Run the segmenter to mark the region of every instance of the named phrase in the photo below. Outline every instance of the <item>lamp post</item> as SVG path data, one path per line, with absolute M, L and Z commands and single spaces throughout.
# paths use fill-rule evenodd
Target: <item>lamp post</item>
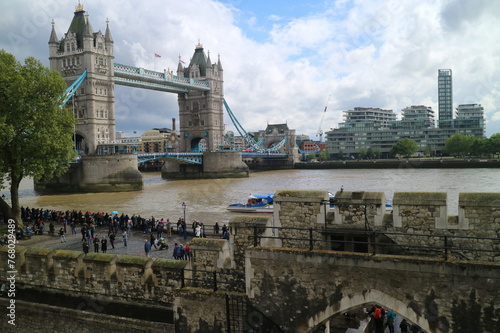
M 184 202 L 182 203 L 183 213 L 183 223 L 181 225 L 183 233 L 183 237 L 185 241 L 187 238 L 187 232 L 186 215 L 186 203 Z
M 186 204 L 184 201 L 182 204 L 183 214 L 183 218 L 185 222 L 186 220 Z

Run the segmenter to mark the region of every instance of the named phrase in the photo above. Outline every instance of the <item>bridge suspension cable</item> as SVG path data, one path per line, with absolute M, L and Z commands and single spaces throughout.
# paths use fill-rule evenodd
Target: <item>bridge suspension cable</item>
M 280 148 L 284 145 L 288 138 L 287 136 L 277 144 L 270 148 L 264 148 L 262 145 L 263 140 L 262 139 L 257 142 L 243 127 L 237 119 L 228 104 L 224 98 L 224 105 L 230 118 L 237 130 L 240 135 L 245 141 L 252 150 L 259 152 L 278 152 Z
M 68 100 L 72 98 L 86 77 L 87 75 L 87 69 L 85 69 L 83 73 L 73 82 L 59 98 L 60 102 L 61 100 L 60 108 L 63 108 L 64 106 L 68 101 Z

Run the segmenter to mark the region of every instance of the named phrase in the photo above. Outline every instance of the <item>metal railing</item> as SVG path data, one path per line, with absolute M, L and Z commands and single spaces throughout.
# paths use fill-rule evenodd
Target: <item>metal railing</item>
M 240 272 L 233 270 L 228 270 L 227 272 L 214 270 L 208 270 L 192 269 L 182 268 L 180 274 L 182 288 L 189 287 L 208 289 L 215 291 L 238 292 L 245 292 L 245 276 L 244 272 Z M 185 273 L 187 272 L 192 272 L 189 274 Z
M 446 261 L 453 257 L 462 260 L 469 260 L 495 262 L 500 261 L 500 237 L 481 237 L 440 234 L 432 234 L 393 232 L 370 230 L 337 229 L 317 228 L 265 227 L 260 226 L 253 226 L 253 235 L 249 236 L 255 247 L 262 246 L 263 240 L 278 240 L 284 243 L 283 247 L 301 248 L 311 250 L 334 250 L 340 247 L 341 251 L 370 253 L 373 255 L 382 254 L 431 257 L 441 257 Z M 272 229 L 272 235 L 263 235 L 263 229 Z

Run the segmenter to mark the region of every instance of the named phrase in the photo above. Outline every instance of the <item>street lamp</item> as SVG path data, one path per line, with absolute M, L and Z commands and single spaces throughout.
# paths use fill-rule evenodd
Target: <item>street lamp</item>
M 182 203 L 183 213 L 183 222 L 181 226 L 183 230 L 183 237 L 185 241 L 187 238 L 187 232 L 186 215 L 186 203 L 184 202 Z
M 186 220 L 186 204 L 184 201 L 182 204 L 183 214 L 183 218 L 185 222 Z

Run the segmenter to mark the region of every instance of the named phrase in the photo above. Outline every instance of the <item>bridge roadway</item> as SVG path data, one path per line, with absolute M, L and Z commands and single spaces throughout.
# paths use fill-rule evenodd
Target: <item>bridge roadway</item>
M 137 154 L 138 159 L 138 163 L 143 163 L 147 161 L 159 159 L 163 158 L 167 158 L 181 160 L 190 163 L 199 164 L 203 164 L 203 152 L 190 152 L 186 153 L 174 152 L 167 152 L 163 153 L 141 153 Z M 256 152 L 242 152 L 242 158 L 287 158 L 289 154 L 283 153 L 272 153 L 268 152 L 264 153 Z
M 209 91 L 210 89 L 209 82 L 197 80 L 190 78 L 180 77 L 166 71 L 162 72 L 157 72 L 142 68 L 114 63 L 114 76 L 115 84 L 167 92 L 178 93 L 187 93 L 191 90 L 204 91 Z

